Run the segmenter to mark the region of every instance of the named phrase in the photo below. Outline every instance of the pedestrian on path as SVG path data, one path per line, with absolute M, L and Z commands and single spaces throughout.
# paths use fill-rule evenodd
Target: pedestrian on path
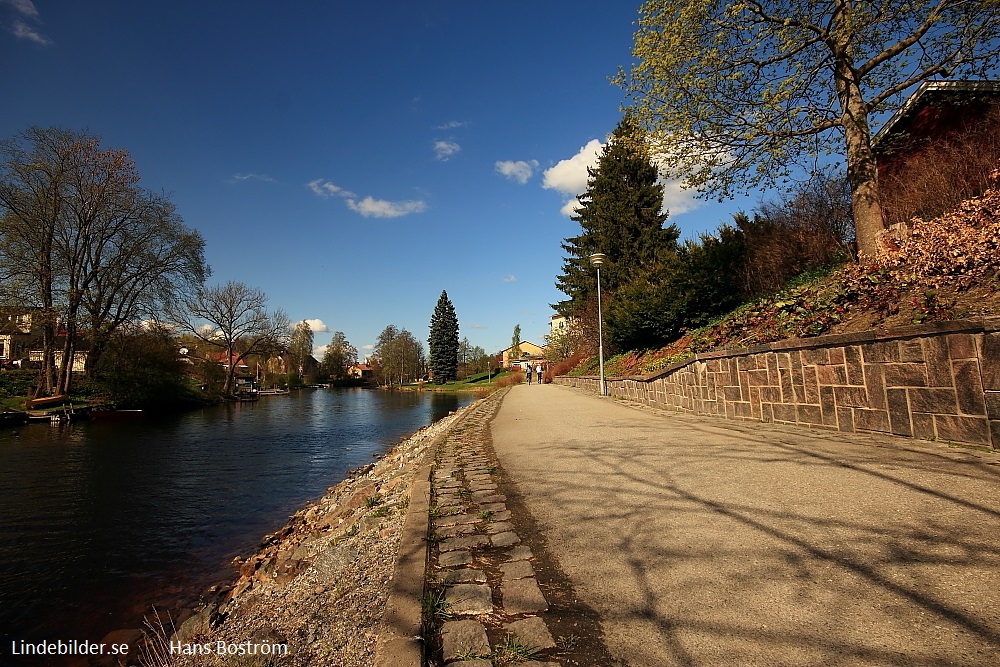
M 525 369 L 526 367 L 526 381 L 530 386 L 532 379 L 532 369 L 530 364 L 526 364 Z
M 537 378 L 537 382 L 540 386 L 542 384 L 543 366 L 539 363 L 536 367 Z

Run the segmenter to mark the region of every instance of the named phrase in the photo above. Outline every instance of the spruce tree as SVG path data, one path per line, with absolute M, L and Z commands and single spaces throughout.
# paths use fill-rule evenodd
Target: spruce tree
M 596 297 L 596 276 L 589 259 L 591 254 L 601 252 L 608 257 L 601 270 L 602 287 L 609 296 L 637 276 L 653 270 L 677 252 L 679 231 L 674 224 L 664 228 L 668 215 L 662 208 L 664 191 L 641 130 L 632 115 L 626 115 L 615 129 L 601 153 L 596 168 L 589 168 L 588 188 L 580 198 L 581 206 L 572 218 L 583 228 L 580 235 L 566 239 L 562 246 L 566 253 L 562 274 L 557 277 L 557 287 L 570 298 L 554 305 L 560 314 L 571 317 L 579 316 Z
M 442 291 L 430 321 L 429 345 L 431 369 L 435 383 L 442 384 L 456 379 L 457 374 L 459 343 L 459 328 L 458 321 L 454 307 L 448 297 L 446 291 Z

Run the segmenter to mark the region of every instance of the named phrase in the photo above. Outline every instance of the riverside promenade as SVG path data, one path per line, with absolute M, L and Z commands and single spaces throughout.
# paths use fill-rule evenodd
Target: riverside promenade
M 558 385 L 519 385 L 509 390 L 490 425 L 493 448 L 503 473 L 533 518 L 540 540 L 569 580 L 576 595 L 598 615 L 605 645 L 618 662 L 635 667 L 706 666 L 994 666 L 1000 663 L 1000 453 L 916 440 L 873 437 L 698 417 L 654 410 Z

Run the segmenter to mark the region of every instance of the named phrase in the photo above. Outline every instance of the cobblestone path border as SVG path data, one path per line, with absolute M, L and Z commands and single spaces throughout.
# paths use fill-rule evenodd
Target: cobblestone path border
M 424 609 L 425 623 L 430 622 L 433 628 L 428 647 L 428 664 L 455 667 L 488 667 L 515 662 L 524 667 L 561 667 L 547 655 L 557 648 L 544 616 L 549 606 L 532 569 L 534 556 L 529 545 L 524 543 L 513 523 L 506 497 L 499 490 L 499 471 L 490 447 L 489 424 L 508 390 L 500 390 L 484 400 L 443 438 L 436 450 L 432 476 L 430 551 Z

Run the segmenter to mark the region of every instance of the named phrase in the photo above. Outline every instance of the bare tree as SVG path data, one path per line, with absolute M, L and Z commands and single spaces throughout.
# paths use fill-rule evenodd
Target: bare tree
M 186 312 L 174 312 L 171 318 L 174 324 L 222 353 L 224 363 L 229 366 L 223 391 L 224 395 L 232 395 L 234 391 L 236 368 L 247 357 L 254 354 L 268 354 L 286 349 L 289 341 L 290 321 L 282 310 L 268 311 L 267 298 L 263 292 L 239 282 L 230 281 L 223 285 L 203 289 L 193 298 L 186 302 Z
M 117 327 L 142 317 L 154 317 L 165 303 L 199 287 L 208 273 L 203 256 L 203 241 L 197 232 L 186 229 L 165 196 L 151 194 L 138 187 L 138 174 L 129 153 L 121 149 L 102 149 L 99 137 L 52 128 L 31 128 L 0 146 L 0 278 L 23 306 L 37 306 L 43 334 L 44 386 L 51 393 L 69 392 L 73 365 L 81 330 L 89 329 L 93 336 L 95 362 L 104 342 Z M 55 358 L 57 324 L 64 334 L 59 364 Z

